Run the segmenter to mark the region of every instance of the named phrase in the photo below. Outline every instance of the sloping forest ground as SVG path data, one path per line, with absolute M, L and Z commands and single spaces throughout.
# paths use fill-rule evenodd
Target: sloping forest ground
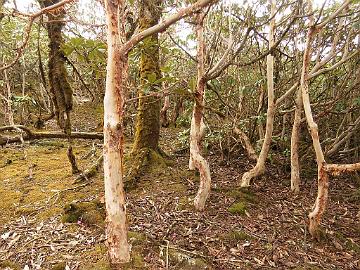
M 194 211 L 192 202 L 198 187 L 198 175 L 187 170 L 188 152 L 179 152 L 174 142 L 181 129 L 170 128 L 162 130 L 161 146 L 170 156 L 170 162 L 149 168 L 150 172 L 142 177 L 136 187 L 128 191 L 129 240 L 132 245 L 132 261 L 123 269 L 323 269 L 360 269 L 360 195 L 359 184 L 352 175 L 331 179 L 329 204 L 322 224 L 322 233 L 319 241 L 310 239 L 307 230 L 307 216 L 315 199 L 317 190 L 315 164 L 305 165 L 301 193 L 295 196 L 290 191 L 290 174 L 286 165 L 287 161 L 277 158 L 269 162 L 266 174 L 255 182 L 249 190 L 240 190 L 236 184 L 244 172 L 253 166 L 244 153 L 224 160 L 218 153 L 209 152 L 207 157 L 211 166 L 212 178 L 212 191 L 205 210 L 201 213 Z M 0 162 L 0 269 L 36 269 L 109 269 L 106 254 L 104 230 L 103 180 L 101 173 L 90 180 L 75 183 L 66 156 L 66 142 L 59 140 L 44 140 L 20 145 L 9 145 L 1 149 Z M 75 152 L 81 169 L 89 167 L 101 153 L 101 141 L 77 141 L 75 145 Z M 89 113 L 88 105 L 76 108 L 73 126 L 82 131 L 94 131 L 101 118 L 101 110 Z M 131 149 L 128 142 L 126 152 Z

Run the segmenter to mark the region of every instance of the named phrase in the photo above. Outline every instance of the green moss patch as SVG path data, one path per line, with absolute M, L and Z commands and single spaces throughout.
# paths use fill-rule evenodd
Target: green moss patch
M 242 230 L 233 230 L 231 231 L 230 231 L 220 235 L 219 238 L 229 245 L 234 246 L 238 243 L 244 241 L 249 241 L 254 238 Z
M 7 260 L 0 262 L 0 269 L 7 269 L 16 270 L 20 270 L 22 269 L 20 265 L 11 261 Z
M 245 215 L 246 213 L 246 211 L 247 207 L 245 202 L 239 202 L 232 204 L 228 209 L 228 210 L 231 214 L 238 215 Z
M 105 211 L 104 204 L 100 203 L 101 202 L 97 200 L 91 201 L 93 202 L 88 202 L 72 203 L 65 205 L 64 209 L 64 213 L 61 220 L 65 223 L 75 223 L 80 221 L 88 225 L 97 225 L 103 227 L 105 218 Z

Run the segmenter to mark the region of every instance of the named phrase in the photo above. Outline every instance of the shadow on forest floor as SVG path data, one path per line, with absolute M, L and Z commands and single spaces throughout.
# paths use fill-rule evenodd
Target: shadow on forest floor
M 256 180 L 249 190 L 239 190 L 237 183 L 243 172 L 252 166 L 244 155 L 224 163 L 215 153 L 208 156 L 212 173 L 212 190 L 205 211 L 201 213 L 195 211 L 192 203 L 198 187 L 198 175 L 187 170 L 187 153 L 182 156 L 172 156 L 173 165 L 164 170 L 154 168 L 140 179 L 139 185 L 128 193 L 129 240 L 132 245 L 132 262 L 123 269 L 170 269 L 360 269 L 360 197 L 359 186 L 349 177 L 340 179 L 332 178 L 330 186 L 330 199 L 322 226 L 323 237 L 320 242 L 311 240 L 307 232 L 307 217 L 316 196 L 316 180 L 314 174 L 305 179 L 298 196 L 291 194 L 289 187 L 289 175 L 281 171 L 279 164 L 270 165 L 266 175 Z M 97 211 L 93 206 L 85 207 L 86 203 L 100 205 L 103 198 L 103 182 L 101 173 L 88 182 L 75 184 L 66 156 L 66 145 L 62 141 L 54 140 L 19 146 L 11 145 L 1 149 L 0 164 L 0 207 L 2 211 L 0 217 L 0 269 L 22 269 L 27 265 L 32 269 L 83 269 L 109 269 L 106 254 L 103 220 L 90 215 L 88 210 Z M 96 160 L 96 156 L 84 158 L 93 147 L 91 142 L 76 142 L 75 152 L 81 167 L 85 168 Z M 162 143 L 164 149 L 170 151 L 176 136 L 174 129 L 163 130 Z M 75 223 L 66 223 L 63 214 L 75 208 Z M 96 146 L 98 156 L 101 152 L 101 146 Z

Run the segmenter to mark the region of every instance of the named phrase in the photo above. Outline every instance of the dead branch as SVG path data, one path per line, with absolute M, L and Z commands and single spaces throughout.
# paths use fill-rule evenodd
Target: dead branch
M 42 139 L 68 139 L 68 135 L 62 132 L 56 132 L 58 131 L 50 132 L 35 132 L 24 126 L 18 125 L 13 126 L 6 126 L 0 127 L 0 132 L 7 131 L 17 131 L 21 130 L 25 133 L 21 136 L 14 136 L 0 135 L 0 147 L 9 143 L 16 143 L 21 142 L 21 137 L 25 141 L 37 140 Z M 103 140 L 103 133 L 95 132 L 96 133 L 86 132 L 72 132 L 69 138 L 76 139 L 98 139 Z

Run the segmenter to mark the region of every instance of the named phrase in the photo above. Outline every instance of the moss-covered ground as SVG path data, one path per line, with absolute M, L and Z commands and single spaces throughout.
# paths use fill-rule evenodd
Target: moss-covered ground
M 155 164 L 140 177 L 137 185 L 127 192 L 127 203 L 129 230 L 128 238 L 132 248 L 131 262 L 122 269 L 291 269 L 358 269 L 360 258 L 360 217 L 358 184 L 350 179 L 331 179 L 330 200 L 322 224 L 323 237 L 320 242 L 311 239 L 307 231 L 307 217 L 316 196 L 316 178 L 303 179 L 300 193 L 296 196 L 290 193 L 289 175 L 270 164 L 265 176 L 255 180 L 250 189 L 240 189 L 237 184 L 243 172 L 253 167 L 247 159 L 234 157 L 226 162 L 220 159 L 218 154 L 209 152 L 208 157 L 212 175 L 212 192 L 202 213 L 194 210 L 193 203 L 199 184 L 199 177 L 197 173 L 187 170 L 188 156 L 187 151 L 177 152 L 176 138 L 181 129 L 170 128 L 161 130 L 161 146 L 169 155 L 170 162 Z M 20 145 L 8 145 L 0 150 L 0 269 L 23 269 L 27 265 L 32 269 L 87 269 L 101 270 L 110 269 L 105 241 L 104 225 L 103 176 L 101 172 L 88 181 L 76 183 L 66 156 L 66 140 L 44 140 Z M 101 142 L 76 140 L 74 151 L 81 169 L 89 168 L 101 153 Z M 74 117 L 74 125 L 83 130 L 97 130 L 102 109 L 98 107 L 92 115 L 96 120 Z M 126 138 L 126 154 L 131 152 L 131 138 Z M 130 167 L 131 158 L 126 158 L 125 170 Z M 86 155 L 95 147 L 95 156 Z M 78 115 L 82 112 L 76 107 Z

